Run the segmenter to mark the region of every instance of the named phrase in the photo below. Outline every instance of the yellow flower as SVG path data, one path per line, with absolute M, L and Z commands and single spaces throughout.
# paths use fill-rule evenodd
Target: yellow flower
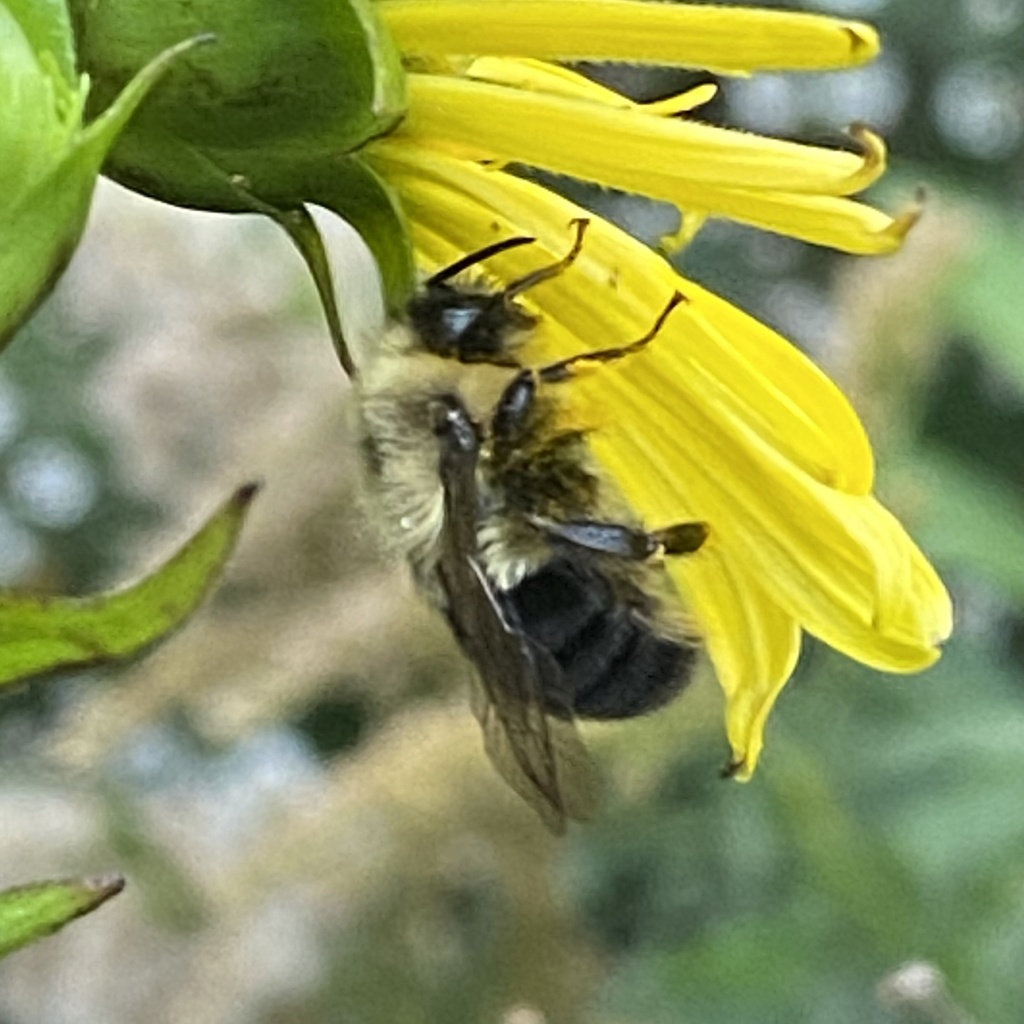
M 868 254 L 894 251 L 915 219 L 913 209 L 896 219 L 846 198 L 872 184 L 885 170 L 885 149 L 879 137 L 864 129 L 854 131 L 860 152 L 846 152 L 785 142 L 672 117 L 701 105 L 714 95 L 713 87 L 704 86 L 667 101 L 639 105 L 578 75 L 535 58 L 588 59 L 707 68 L 734 74 L 781 68 L 816 69 L 849 66 L 871 59 L 878 51 L 877 35 L 865 25 L 799 13 L 615 0 L 380 0 L 376 7 L 407 59 L 407 111 L 399 129 L 388 137 L 411 147 L 434 149 L 477 162 L 522 163 L 670 202 L 691 215 L 717 215 L 847 251 Z M 482 59 L 458 59 L 459 54 L 488 55 Z
M 681 230 L 666 246 L 686 244 L 707 217 L 723 217 L 852 253 L 877 254 L 895 250 L 917 216 L 913 208 L 893 217 L 853 198 L 885 171 L 885 146 L 870 130 L 855 129 L 847 151 L 808 146 L 702 124 L 691 116 L 715 91 L 706 85 L 657 103 L 638 104 L 555 63 L 588 60 L 708 68 L 724 74 L 851 67 L 876 56 L 878 36 L 866 25 L 803 13 L 629 0 L 314 0 L 294 10 L 273 0 L 196 0 L 184 16 L 147 0 L 78 1 L 79 65 L 90 74 L 97 103 L 121 85 L 125 68 L 140 66 L 175 33 L 210 33 L 219 41 L 191 60 L 135 117 L 104 166 L 120 181 L 169 201 L 209 209 L 269 212 L 292 234 L 317 280 L 336 341 L 341 337 L 322 248 L 301 205 L 312 202 L 342 215 L 362 234 L 379 262 L 390 311 L 399 313 L 414 282 L 408 230 L 421 265 L 434 268 L 501 238 L 529 234 L 553 258 L 564 256 L 579 208 L 503 168 L 522 164 L 671 202 L 682 212 Z M 593 451 L 651 528 L 693 517 L 710 523 L 713 535 L 698 554 L 672 562 L 672 570 L 699 623 L 727 699 L 727 728 L 739 777 L 749 776 L 758 761 L 766 715 L 795 665 L 803 629 L 862 662 L 890 671 L 914 671 L 933 662 L 952 625 L 949 598 L 931 567 L 890 514 L 872 498 L 873 457 L 859 420 L 836 387 L 780 336 L 676 273 L 666 261 L 611 225 L 591 216 L 582 256 L 569 271 L 526 295 L 543 320 L 529 356 L 541 361 L 642 336 L 677 289 L 687 298 L 645 352 L 567 387 L 574 415 L 593 424 Z M 534 246 L 514 249 L 487 264 L 500 281 L 520 276 L 539 259 Z
M 687 299 L 643 353 L 570 384 L 572 413 L 593 426 L 592 449 L 624 495 L 651 528 L 690 518 L 709 522 L 712 536 L 697 555 L 670 560 L 672 574 L 697 619 L 726 698 L 727 729 L 738 778 L 749 778 L 759 758 L 767 715 L 796 663 L 803 629 L 863 663 L 892 672 L 917 671 L 933 663 L 952 626 L 949 598 L 937 575 L 894 517 L 872 495 L 874 459 L 862 426 L 842 393 L 808 359 L 776 333 L 675 272 L 667 261 L 607 222 L 501 168 L 513 161 L 673 202 L 684 213 L 683 242 L 707 216 L 720 216 L 855 253 L 892 252 L 914 221 L 914 210 L 894 218 L 849 197 L 877 179 L 886 164 L 882 141 L 865 129 L 856 133 L 857 151 L 843 152 L 763 138 L 678 117 L 707 101 L 710 86 L 656 104 L 638 104 L 547 61 L 586 59 L 705 67 L 729 73 L 850 66 L 877 54 L 877 36 L 864 25 L 804 14 L 612 0 L 379 0 L 378 11 L 406 57 L 408 109 L 398 128 L 364 147 L 360 156 L 399 197 L 421 264 L 435 268 L 500 238 L 528 234 L 554 259 L 566 253 L 573 217 L 591 217 L 582 255 L 568 272 L 532 290 L 526 298 L 543 320 L 527 356 L 540 362 L 629 341 L 645 333 L 676 289 Z M 499 279 L 511 280 L 538 264 L 536 246 L 511 250 L 487 265 Z

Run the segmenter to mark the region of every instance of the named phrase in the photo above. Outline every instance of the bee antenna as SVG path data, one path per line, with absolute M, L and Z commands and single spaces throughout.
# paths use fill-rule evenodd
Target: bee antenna
M 536 238 L 528 236 L 516 236 L 492 244 L 467 255 L 441 270 L 427 280 L 427 286 L 442 284 L 466 270 L 508 250 L 525 245 L 534 243 Z
M 572 246 L 569 251 L 563 258 L 548 266 L 540 268 L 511 283 L 504 292 L 505 301 L 510 301 L 526 291 L 545 281 L 558 276 L 566 270 L 575 262 L 582 250 L 584 236 L 590 221 L 586 218 L 576 218 L 571 223 L 576 229 L 576 237 Z

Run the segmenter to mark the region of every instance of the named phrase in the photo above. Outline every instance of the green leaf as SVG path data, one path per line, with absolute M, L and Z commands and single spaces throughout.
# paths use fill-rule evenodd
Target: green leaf
M 325 317 L 335 350 L 342 368 L 350 378 L 355 377 L 357 370 L 344 335 L 341 314 L 337 303 L 334 276 L 323 238 L 314 220 L 305 206 L 289 210 L 279 210 L 267 204 L 259 204 L 261 210 L 283 227 L 297 248 L 311 274 Z
M 33 17 L 23 21 L 5 4 L 0 4 L 0 109 L 4 110 L 0 124 L 0 150 L 3 154 L 4 185 L 0 200 L 0 218 L 19 206 L 27 191 L 61 159 L 80 127 L 87 90 L 87 81 L 76 79 L 69 81 L 55 67 L 55 59 L 50 51 L 37 49 L 37 38 L 42 28 Z
M 0 595 L 0 684 L 56 670 L 99 664 L 129 657 L 168 634 L 196 609 L 219 576 L 234 547 L 248 507 L 258 488 L 249 484 L 235 493 L 193 538 L 156 572 L 125 588 L 84 598 L 47 598 L 10 593 Z
M 304 182 L 303 191 L 311 203 L 337 214 L 360 234 L 374 258 L 378 268 L 387 312 L 397 318 L 404 311 L 416 285 L 416 272 L 410 232 L 397 197 L 373 168 L 355 155 L 313 169 Z M 306 205 L 280 207 L 249 191 L 241 181 L 233 181 L 229 184 L 239 204 L 247 210 L 268 216 L 286 231 L 305 263 L 312 277 L 339 361 L 349 378 L 356 376 L 356 367 L 344 335 L 334 273 L 323 237 L 317 224 Z
M 69 15 L 65 0 L 3 0 L 2 5 L 11 13 L 34 50 L 40 55 L 47 54 L 52 58 L 69 87 L 75 87 L 78 81 Z
M 125 882 L 119 875 L 107 878 L 40 882 L 0 891 L 0 958 L 28 944 L 48 936 L 79 917 L 89 913 L 123 890 Z
M 318 204 L 344 217 L 363 237 L 379 265 L 389 312 L 403 310 L 415 284 L 411 244 L 397 198 L 357 153 L 362 144 L 394 127 L 406 111 L 405 78 L 400 55 L 372 0 L 210 0 L 195 0 L 187 4 L 155 4 L 148 0 L 71 0 L 82 66 L 94 80 L 89 106 L 106 101 L 120 86 L 126 72 L 173 41 L 207 32 L 216 44 L 181 61 L 116 142 L 104 172 L 128 187 L 176 205 L 228 212 L 263 212 L 286 228 L 311 270 L 341 362 L 350 370 L 323 245 L 302 207 Z
M 61 76 L 48 73 L 45 63 L 32 52 L 26 37 L 5 7 L 0 5 L 0 148 L 4 161 L 4 187 L 0 194 L 0 347 L 6 343 L 52 288 L 68 262 L 82 233 L 99 171 L 113 143 L 150 88 L 180 55 L 201 41 L 194 39 L 165 51 L 140 72 L 100 117 L 83 129 L 80 110 L 86 98 L 87 82 L 84 78 L 71 90 Z

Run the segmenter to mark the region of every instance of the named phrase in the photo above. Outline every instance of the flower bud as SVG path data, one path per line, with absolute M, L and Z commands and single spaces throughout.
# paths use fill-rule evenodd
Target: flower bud
M 405 113 L 405 84 L 400 55 L 370 0 L 191 0 L 187 3 L 146 0 L 70 0 L 80 66 L 94 80 L 88 109 L 103 106 L 150 57 L 183 39 L 203 35 L 212 41 L 183 58 L 143 106 L 111 154 L 104 171 L 125 186 L 176 205 L 228 212 L 264 212 L 278 219 L 292 234 L 316 276 L 315 256 L 289 219 L 307 201 L 327 207 L 353 224 L 374 250 L 393 303 L 400 303 L 412 282 L 412 260 L 405 225 L 391 193 L 355 152 L 367 141 L 390 130 Z
M 159 55 L 125 83 L 126 87 L 94 121 L 85 125 L 82 114 L 89 97 L 89 78 L 75 74 L 71 28 L 62 3 L 18 4 L 0 0 L 0 178 L 4 182 L 0 195 L 0 346 L 4 345 L 46 295 L 66 265 L 80 237 L 100 167 L 113 142 L 145 94 L 184 46 Z
M 394 125 L 404 110 L 404 83 L 399 56 L 378 21 L 370 0 L 199 0 L 187 4 L 147 0 L 71 0 L 80 65 L 94 79 L 89 109 L 104 105 L 154 55 L 186 38 L 209 34 L 213 43 L 187 55 L 148 100 L 112 153 L 106 172 L 129 187 L 179 205 L 231 211 L 250 208 L 233 183 L 264 201 L 282 205 L 305 198 L 303 185 L 311 166 L 340 157 Z

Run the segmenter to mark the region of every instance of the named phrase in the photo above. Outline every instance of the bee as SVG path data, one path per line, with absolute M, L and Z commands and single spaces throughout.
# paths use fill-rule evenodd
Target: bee
M 690 678 L 699 647 L 665 569 L 664 557 L 689 555 L 700 548 L 709 532 L 702 522 L 685 522 L 647 531 L 625 507 L 590 455 L 586 431 L 566 426 L 560 411 L 572 379 L 584 370 L 610 366 L 646 348 L 683 297 L 675 293 L 646 335 L 619 347 L 598 349 L 538 367 L 522 366 L 518 351 L 539 320 L 518 301 L 525 292 L 569 270 L 581 252 L 588 221 L 578 220 L 574 242 L 565 256 L 497 290 L 480 281 L 465 281 L 466 272 L 507 250 L 535 243 L 532 237 L 511 237 L 470 254 L 430 277 L 408 305 L 404 318 L 392 324 L 357 379 L 358 415 L 366 482 L 383 525 L 411 566 L 418 588 L 441 610 L 474 670 L 471 705 L 482 727 L 486 751 L 505 781 L 533 807 L 552 831 L 563 831 L 568 820 L 590 818 L 595 804 L 594 770 L 574 724 L 575 719 L 626 719 L 658 709 L 678 695 Z

